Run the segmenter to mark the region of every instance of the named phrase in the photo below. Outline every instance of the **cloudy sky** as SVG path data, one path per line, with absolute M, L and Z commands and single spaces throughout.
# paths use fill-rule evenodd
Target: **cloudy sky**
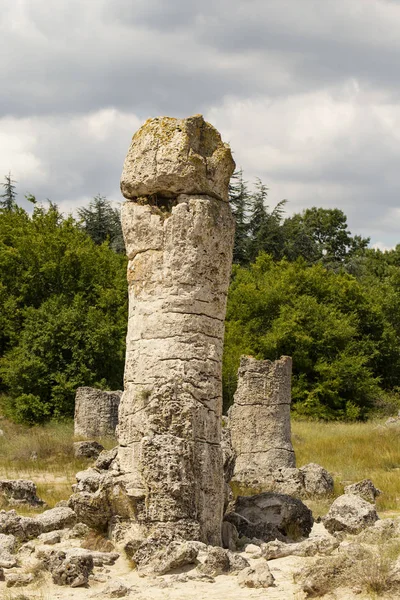
M 98 192 L 120 202 L 119 177 L 131 136 L 147 117 L 163 115 L 182 117 L 200 112 L 221 131 L 224 140 L 230 142 L 237 165 L 243 168 L 247 180 L 259 176 L 268 187 L 271 207 L 286 197 L 288 214 L 310 206 L 339 207 L 346 213 L 352 231 L 369 237 L 379 247 L 391 247 L 400 241 L 400 0 L 133 0 L 0 0 L 0 175 L 11 171 L 21 197 L 27 192 L 58 202 L 64 211 L 75 210 Z

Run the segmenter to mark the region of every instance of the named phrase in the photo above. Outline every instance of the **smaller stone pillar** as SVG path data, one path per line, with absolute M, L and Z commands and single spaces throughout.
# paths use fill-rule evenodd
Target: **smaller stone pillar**
M 229 415 L 232 445 L 236 458 L 235 470 L 233 479 L 237 481 L 248 481 L 250 472 L 258 480 L 268 479 L 271 472 L 282 468 L 295 467 L 295 456 L 291 440 L 290 412 L 291 396 L 291 379 L 292 361 L 290 357 L 285 356 L 276 361 L 260 360 L 242 355 L 238 372 L 238 384 L 233 404 L 229 411 Z
M 121 397 L 123 391 L 106 391 L 89 387 L 81 387 L 76 390 L 74 425 L 74 435 L 78 437 L 91 438 L 114 436 L 118 422 L 118 410 Z

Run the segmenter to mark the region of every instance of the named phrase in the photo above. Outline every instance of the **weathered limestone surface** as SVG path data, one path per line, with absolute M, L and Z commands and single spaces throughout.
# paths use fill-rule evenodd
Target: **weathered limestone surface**
M 234 165 L 229 149 L 221 140 L 219 133 L 200 116 L 182 120 L 167 118 L 149 120 L 134 136 L 125 164 L 121 182 L 122 193 L 130 200 L 122 208 L 122 223 L 128 258 L 129 312 L 124 390 L 119 409 L 119 442 L 118 459 L 128 497 L 135 506 L 137 537 L 143 537 L 157 528 L 190 539 L 197 539 L 209 544 L 220 545 L 223 504 L 223 480 L 221 440 L 222 391 L 221 368 L 226 300 L 231 266 L 234 224 L 227 198 L 227 187 Z
M 149 119 L 134 135 L 124 165 L 121 181 L 121 192 L 128 199 L 157 194 L 174 198 L 180 194 L 204 194 L 227 201 L 228 197 L 228 186 L 234 165 L 229 147 L 222 143 L 220 135 L 214 127 L 205 121 L 200 114 L 189 118 L 180 120 L 168 117 Z
M 295 456 L 291 440 L 290 414 L 291 392 L 291 370 L 292 362 L 290 357 L 282 357 L 278 361 L 259 360 L 242 355 L 238 375 L 238 385 L 233 404 L 229 411 L 229 421 L 233 449 L 236 456 L 234 475 L 236 481 L 245 480 L 255 474 L 258 481 L 269 480 L 272 470 L 295 467 Z
M 122 393 L 121 391 L 105 391 L 98 389 L 87 387 L 81 387 L 76 390 L 74 425 L 74 435 L 87 438 L 91 438 L 115 435 L 115 431 L 118 424 L 118 409 Z

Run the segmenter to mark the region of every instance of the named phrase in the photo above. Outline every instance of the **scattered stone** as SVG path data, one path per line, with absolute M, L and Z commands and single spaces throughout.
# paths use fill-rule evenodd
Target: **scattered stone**
M 9 504 L 14 506 L 21 505 L 39 506 L 45 504 L 37 495 L 36 485 L 32 481 L 19 479 L 21 480 L 0 480 L 0 494 Z
M 45 563 L 53 578 L 53 582 L 57 585 L 67 585 L 73 587 L 77 587 L 86 586 L 88 582 L 88 578 L 93 569 L 93 557 L 89 554 L 73 555 L 67 556 L 67 553 L 63 551 L 57 551 L 49 556 Z
M 392 519 L 387 519 L 377 520 L 374 524 L 366 528 L 357 535 L 357 541 L 369 544 L 381 544 L 400 537 L 400 518 Z
M 104 588 L 103 593 L 107 595 L 108 597 L 113 598 L 118 598 L 125 597 L 129 592 L 129 588 L 124 584 L 120 581 L 114 580 Z
M 247 544 L 244 548 L 245 553 L 251 555 L 252 558 L 260 558 L 262 555 L 262 551 L 260 547 L 254 544 Z
M 374 486 L 373 482 L 369 479 L 365 479 L 361 481 L 344 487 L 344 494 L 351 494 L 359 496 L 368 502 L 375 503 L 376 498 L 383 492 Z
M 237 574 L 244 569 L 250 566 L 248 560 L 239 554 L 232 552 L 228 550 L 227 553 L 229 561 L 229 572 L 233 574 Z
M 238 384 L 234 399 L 234 403 L 229 410 L 229 421 L 233 450 L 236 458 L 234 472 L 234 480 L 248 483 L 248 473 L 253 471 L 261 481 L 267 478 L 271 471 L 289 467 L 295 467 L 295 457 L 291 439 L 290 414 L 291 392 L 291 375 L 292 361 L 290 357 L 281 357 L 279 361 L 259 360 L 246 356 L 241 356 L 238 374 Z
M 51 532 L 44 533 L 40 535 L 39 534 L 38 540 L 43 544 L 50 545 L 54 545 L 61 542 L 61 537 L 60 532 L 56 531 L 49 531 Z
M 101 470 L 107 470 L 110 466 L 117 456 L 118 450 L 118 446 L 110 450 L 103 450 L 99 455 L 95 462 L 94 467 Z
M 311 496 L 326 496 L 332 494 L 334 489 L 334 481 L 332 476 L 321 466 L 315 463 L 309 463 L 299 469 L 304 477 L 304 488 L 306 493 Z
M 274 583 L 274 578 L 269 569 L 267 562 L 264 560 L 260 560 L 254 565 L 244 569 L 238 574 L 238 583 L 241 587 L 256 588 L 266 588 L 272 586 Z
M 37 537 L 43 532 L 41 523 L 36 519 L 28 517 L 22 517 L 17 514 L 15 510 L 6 511 L 1 509 L 0 514 L 0 533 L 8 535 L 14 535 L 19 542 L 24 542 Z
M 5 575 L 6 587 L 10 588 L 13 587 L 23 587 L 28 585 L 33 582 L 34 578 L 33 574 L 27 573 L 29 574 L 21 573 L 9 573 Z
M 13 553 L 15 552 L 16 546 L 16 538 L 12 535 L 0 534 L 0 553 L 6 552 Z
M 207 549 L 205 558 L 198 567 L 201 572 L 211 577 L 215 577 L 224 573 L 228 573 L 230 570 L 230 559 L 227 551 L 222 548 L 218 547 L 209 546 Z
M 4 432 L 1 428 L 0 431 L 0 437 L 4 436 Z
M 73 449 L 75 458 L 98 458 L 100 454 L 104 449 L 102 445 L 95 441 L 82 441 L 78 442 L 73 442 Z
M 400 426 L 400 416 L 396 416 L 398 417 L 391 417 L 386 420 L 385 425 L 387 427 L 396 427 Z
M 72 527 L 73 528 L 69 530 L 64 534 L 66 538 L 66 539 L 70 539 L 83 538 L 87 536 L 90 530 L 88 526 L 83 523 L 78 523 Z
M 180 543 L 173 542 L 164 549 L 157 552 L 150 560 L 138 565 L 138 571 L 139 575 L 163 575 L 175 569 L 180 568 L 189 564 L 195 564 L 198 553 L 198 549 L 190 542 Z
M 118 411 L 120 400 L 122 395 L 122 391 L 106 391 L 89 387 L 81 387 L 76 390 L 74 424 L 74 433 L 76 437 L 90 438 L 114 436 L 116 428 L 118 424 Z
M 57 508 L 49 509 L 36 517 L 36 521 L 40 523 L 42 532 L 45 533 L 72 527 L 76 524 L 77 518 L 75 512 L 71 508 L 65 507 L 59 507 Z
M 240 496 L 236 499 L 234 506 L 234 511 L 255 527 L 251 527 L 252 537 L 255 537 L 265 542 L 271 541 L 271 532 L 275 527 L 280 534 L 294 540 L 303 537 L 308 537 L 314 523 L 311 511 L 299 499 L 293 498 L 287 495 L 270 492 L 263 493 L 248 497 Z M 250 537 L 245 531 L 249 532 L 249 528 L 240 523 L 234 523 L 239 533 Z M 228 515 L 224 517 L 227 519 Z
M 302 556 L 300 557 L 314 556 L 318 554 L 326 555 L 330 555 L 335 549 L 339 547 L 339 541 L 333 536 L 321 536 L 295 543 L 287 543 L 276 540 L 263 544 L 261 548 L 263 557 L 267 560 L 282 558 L 288 556 Z
M 351 494 L 344 494 L 336 499 L 331 506 L 328 513 L 322 520 L 325 527 L 330 533 L 334 533 L 342 531 L 352 534 L 356 534 L 366 527 L 371 525 L 378 520 L 378 516 L 375 507 L 361 497 Z
M 16 538 L 12 535 L 0 534 L 0 568 L 5 568 L 7 569 L 15 567 L 17 564 L 17 559 L 13 555 L 16 549 Z

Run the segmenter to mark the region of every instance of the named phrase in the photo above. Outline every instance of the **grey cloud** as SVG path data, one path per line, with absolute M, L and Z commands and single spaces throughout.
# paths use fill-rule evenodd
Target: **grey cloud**
M 223 107 L 228 96 L 239 105 L 249 99 L 265 98 L 265 102 L 283 102 L 290 96 L 307 103 L 302 94 L 326 89 L 338 103 L 342 100 L 344 82 L 354 78 L 367 95 L 379 94 L 382 102 L 396 102 L 400 95 L 398 79 L 400 4 L 391 0 L 336 0 L 330 3 L 317 0 L 207 0 L 197 3 L 186 0 L 60 0 L 52 4 L 44 0 L 20 0 L 3 4 L 0 19 L 0 50 L 2 73 L 2 91 L 0 95 L 0 133 L 2 116 L 9 115 L 30 120 L 35 141 L 32 151 L 43 167 L 45 175 L 34 180 L 31 175 L 18 175 L 21 192 L 29 191 L 72 207 L 98 192 L 119 198 L 118 181 L 124 155 L 134 128 L 132 114 L 140 120 L 159 114 L 182 116 Z M 374 227 L 377 235 L 392 235 L 387 220 L 377 218 L 396 206 L 399 188 L 397 174 L 400 157 L 394 140 L 375 124 L 357 122 L 334 144 L 321 147 L 321 154 L 311 166 L 293 158 L 293 163 L 262 164 L 261 170 L 242 158 L 256 151 L 270 135 L 261 113 L 257 125 L 259 133 L 246 131 L 246 124 L 233 114 L 231 122 L 218 124 L 225 138 L 233 132 L 241 131 L 240 146 L 233 135 L 236 160 L 269 183 L 274 182 L 297 210 L 307 205 L 336 202 L 350 215 L 352 225 L 363 231 Z M 79 118 L 108 107 L 115 107 L 121 116 L 115 131 L 101 140 L 89 135 Z M 283 156 L 290 143 L 275 138 L 271 143 Z M 363 119 L 362 105 L 355 103 L 354 108 Z M 336 181 L 342 184 L 341 190 L 335 188 Z M 14 166 L 5 164 L 5 173 Z

